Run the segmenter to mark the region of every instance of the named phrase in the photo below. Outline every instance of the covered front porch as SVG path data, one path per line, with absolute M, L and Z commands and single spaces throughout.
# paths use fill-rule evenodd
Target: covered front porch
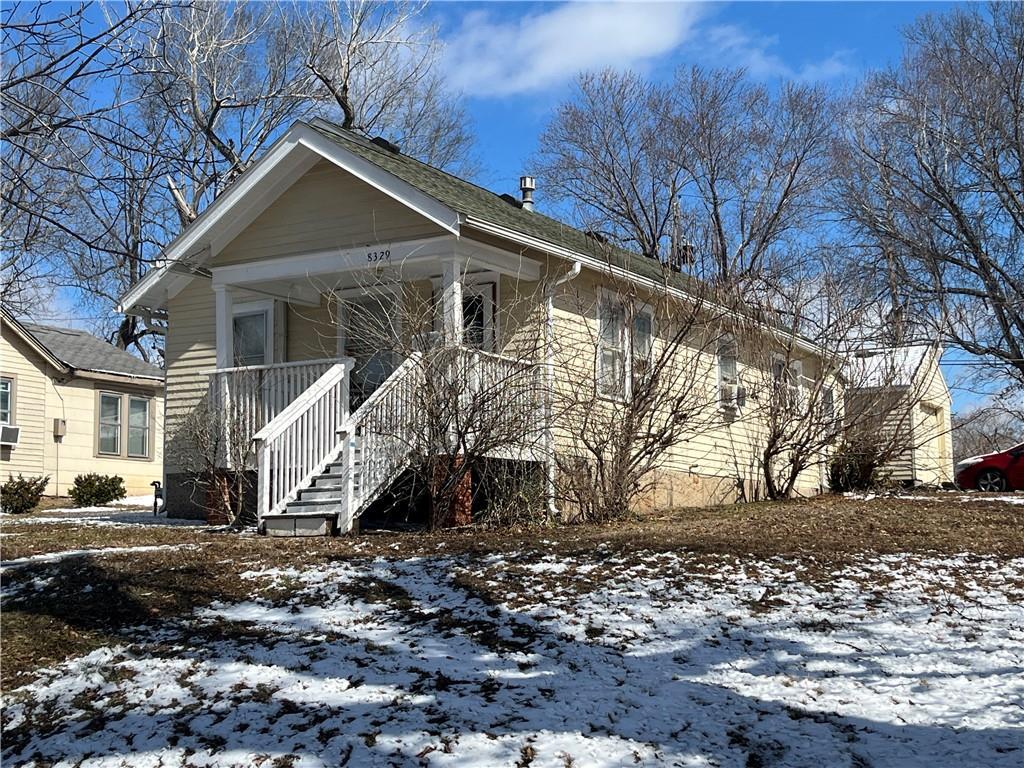
M 282 515 L 309 497 L 337 502 L 338 527 L 345 528 L 363 505 L 401 469 L 404 455 L 420 440 L 408 411 L 423 406 L 424 377 L 441 378 L 465 391 L 453 401 L 453 407 L 484 411 L 510 407 L 510 396 L 533 420 L 512 450 L 536 460 L 543 430 L 543 365 L 526 326 L 540 304 L 537 294 L 541 269 L 539 263 L 481 244 L 469 245 L 449 236 L 426 239 L 229 265 L 211 269 L 216 305 L 216 369 L 209 373 L 209 398 L 227 429 L 225 466 L 243 461 L 258 474 L 259 517 Z M 319 474 L 327 484 L 318 495 L 311 486 Z M 496 396 L 498 387 L 506 390 L 504 399 Z
M 486 353 L 526 360 L 536 359 L 536 344 L 511 342 L 525 339 L 524 318 L 541 300 L 536 296 L 541 264 L 477 242 L 471 245 L 452 237 L 434 238 L 293 256 L 213 268 L 212 285 L 216 300 L 216 369 L 210 373 L 211 394 L 221 403 L 254 403 L 259 392 L 259 405 L 244 409 L 254 434 L 342 358 L 353 360 L 349 383 L 350 405 L 357 408 L 411 354 L 440 344 L 459 345 Z

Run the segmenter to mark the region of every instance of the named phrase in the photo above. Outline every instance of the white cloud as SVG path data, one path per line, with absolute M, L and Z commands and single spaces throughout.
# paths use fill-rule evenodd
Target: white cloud
M 838 51 L 823 60 L 805 63 L 798 67 L 789 66 L 777 53 L 770 50 L 780 42 L 777 37 L 751 33 L 736 25 L 727 24 L 712 26 L 706 33 L 707 46 L 703 46 L 704 53 L 721 61 L 728 61 L 730 66 L 744 67 L 753 78 L 768 79 L 782 78 L 804 82 L 814 82 L 838 78 L 850 74 L 853 70 L 848 61 L 849 51 Z
M 515 19 L 499 19 L 492 11 L 477 11 L 466 14 L 447 40 L 446 69 L 452 86 L 472 96 L 502 96 L 536 92 L 560 85 L 582 70 L 612 66 L 618 69 L 641 68 L 656 59 L 670 53 L 691 37 L 696 23 L 705 11 L 699 5 L 686 3 L 568 3 Z

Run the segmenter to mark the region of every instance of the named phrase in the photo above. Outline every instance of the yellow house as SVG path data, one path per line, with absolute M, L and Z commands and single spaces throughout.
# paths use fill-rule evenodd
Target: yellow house
M 152 494 L 151 481 L 162 480 L 164 371 L 83 331 L 25 323 L 0 310 L 0 481 L 12 476 L 49 476 L 46 494 L 65 495 L 77 475 L 91 473 L 122 476 L 128 495 Z
M 859 353 L 849 362 L 848 408 L 853 409 L 866 399 L 876 404 L 885 404 L 877 430 L 885 438 L 880 442 L 894 454 L 884 467 L 891 480 L 908 486 L 921 485 L 937 486 L 953 482 L 952 427 L 951 421 L 952 397 L 940 365 L 942 350 L 937 344 L 877 349 Z
M 166 478 L 168 514 L 203 516 L 203 498 L 193 482 L 202 463 L 188 438 L 197 428 L 196 414 L 241 414 L 220 460 L 225 468 L 255 473 L 255 504 L 264 530 L 288 534 L 348 530 L 362 510 L 387 489 L 420 439 L 397 421 L 416 410 L 415 398 L 431 385 L 417 361 L 437 343 L 454 349 L 448 370 L 468 371 L 466 391 L 455 409 L 471 406 L 511 415 L 514 403 L 526 402 L 532 420 L 516 444 L 490 450 L 504 459 L 546 465 L 550 489 L 568 464 L 557 459 L 580 447 L 579 428 L 559 405 L 567 399 L 589 397 L 595 405 L 575 410 L 591 416 L 635 396 L 646 358 L 669 342 L 667 301 L 694 307 L 694 285 L 679 271 L 617 248 L 533 210 L 531 177 L 521 179 L 522 199 L 496 194 L 408 157 L 395 146 L 318 121 L 296 123 L 163 251 L 161 262 L 121 299 L 120 311 L 166 322 Z M 698 395 L 701 427 L 685 440 L 668 443 L 658 462 L 658 482 L 644 493 L 650 505 L 730 501 L 759 483 L 758 454 L 767 426 L 748 396 L 758 382 L 785 376 L 794 389 L 823 386 L 841 409 L 841 382 L 823 352 L 795 335 L 766 327 L 746 335 L 720 330 L 736 312 L 702 300 L 703 324 L 691 329 L 674 365 L 688 374 L 679 392 Z M 483 405 L 481 382 L 516 382 L 514 395 Z M 821 463 L 801 473 L 794 491 L 807 494 L 822 490 Z M 358 331 L 371 324 L 401 344 L 371 344 Z M 232 446 L 253 444 L 255 458 L 229 460 Z

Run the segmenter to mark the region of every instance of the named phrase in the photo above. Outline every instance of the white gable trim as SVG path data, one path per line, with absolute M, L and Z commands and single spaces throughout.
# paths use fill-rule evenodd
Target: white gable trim
M 151 292 L 163 283 L 173 264 L 194 256 L 189 262 L 198 265 L 211 259 L 322 158 L 329 161 L 457 236 L 459 232 L 460 218 L 458 213 L 391 174 L 331 141 L 305 123 L 297 122 L 252 166 L 175 239 L 164 249 L 162 263 L 126 292 L 118 304 L 118 311 L 131 312 L 138 304 L 155 304 Z M 178 291 L 185 285 L 175 285 Z

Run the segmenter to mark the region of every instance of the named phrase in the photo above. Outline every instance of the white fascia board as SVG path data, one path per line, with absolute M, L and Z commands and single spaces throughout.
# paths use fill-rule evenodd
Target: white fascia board
M 247 263 L 217 267 L 212 270 L 214 287 L 251 284 L 275 280 L 303 278 L 326 274 L 387 266 L 397 266 L 452 254 L 456 244 L 455 238 L 445 235 L 435 237 L 412 240 L 370 244 L 358 248 L 336 249 L 299 254 Z
M 380 167 L 345 149 L 305 124 L 299 124 L 295 129 L 298 141 L 334 164 L 423 216 L 454 235 L 459 235 L 460 214 L 432 197 Z
M 672 287 L 588 255 L 482 220 L 470 216 L 466 218 L 465 226 L 504 238 L 552 255 L 581 263 L 586 267 L 593 269 L 653 290 L 667 290 L 669 294 L 683 301 L 693 302 L 698 299 L 682 289 Z M 790 332 L 765 325 L 766 330 L 779 334 L 793 341 L 796 347 L 824 359 L 832 357 L 826 351 Z M 750 320 L 732 311 L 707 301 L 706 303 L 732 318 Z
M 458 213 L 388 172 L 331 141 L 304 123 L 295 123 L 253 166 L 246 171 L 170 244 L 163 251 L 163 265 L 152 270 L 125 293 L 118 303 L 118 311 L 129 312 L 146 297 L 155 286 L 162 282 L 170 270 L 170 264 L 202 249 L 196 263 L 211 259 L 303 174 L 322 158 L 331 162 L 457 236 L 461 219 Z M 185 286 L 176 286 L 175 293 Z
M 454 253 L 462 262 L 465 268 L 483 268 L 507 275 L 513 276 L 526 281 L 537 281 L 540 277 L 540 263 L 519 253 L 499 248 L 485 243 L 462 238 L 456 245 Z
M 293 155 L 296 150 L 301 149 L 293 128 L 275 142 L 267 152 L 221 195 L 217 197 L 205 211 L 164 248 L 161 266 L 149 272 L 120 299 L 117 310 L 127 312 L 169 272 L 173 262 L 182 261 L 186 255 L 204 246 L 202 239 L 212 234 L 212 230 L 231 212 L 235 212 L 232 220 L 237 228 L 241 218 L 234 209 L 260 184 L 276 176 L 288 178 L 293 175 L 296 169 L 305 166 L 312 167 L 316 158 Z M 197 262 L 214 256 L 212 248 L 205 248 L 205 253 Z M 279 184 L 274 184 L 277 195 L 284 191 Z M 286 166 L 281 165 L 291 156 L 294 162 Z M 244 213 L 252 213 L 253 204 L 249 204 Z M 263 208 L 272 201 L 266 199 Z M 269 196 L 264 194 L 260 197 L 264 199 Z

